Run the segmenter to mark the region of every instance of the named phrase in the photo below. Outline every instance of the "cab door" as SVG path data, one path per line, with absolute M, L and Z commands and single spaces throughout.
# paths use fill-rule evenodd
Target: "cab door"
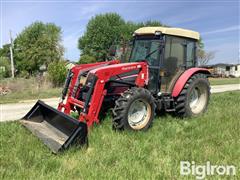
M 161 46 L 161 42 L 158 40 L 159 41 L 152 42 L 150 47 L 149 49 L 149 53 L 156 51 L 153 53 L 148 57 L 145 59 L 148 61 L 149 67 L 149 81 L 148 88 L 153 94 L 157 94 L 159 92 L 160 82 L 160 77 L 159 73 L 160 65 L 160 57 L 162 50 Z
M 194 52 L 195 54 L 195 41 L 189 39 L 178 37 L 168 35 L 165 39 L 165 46 L 164 55 L 162 63 L 160 72 L 161 78 L 161 92 L 163 92 L 170 93 L 176 81 L 183 72 L 187 69 L 191 67 L 195 66 L 195 60 L 196 58 Z
M 148 89 L 154 94 L 158 92 L 159 92 L 159 86 L 160 88 L 159 80 L 160 52 L 162 47 L 161 46 L 162 44 L 160 40 L 161 36 L 148 36 L 143 36 L 137 37 L 134 41 L 132 52 L 130 57 L 129 62 L 147 61 L 149 66 L 149 80 Z

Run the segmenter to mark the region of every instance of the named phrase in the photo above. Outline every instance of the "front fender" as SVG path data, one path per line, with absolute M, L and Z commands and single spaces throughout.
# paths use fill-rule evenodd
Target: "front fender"
M 179 78 L 176 82 L 173 89 L 172 93 L 172 97 L 177 97 L 180 93 L 184 87 L 186 83 L 191 76 L 195 74 L 200 73 L 211 75 L 211 74 L 207 69 L 203 68 L 191 68 L 187 70 L 179 77 Z

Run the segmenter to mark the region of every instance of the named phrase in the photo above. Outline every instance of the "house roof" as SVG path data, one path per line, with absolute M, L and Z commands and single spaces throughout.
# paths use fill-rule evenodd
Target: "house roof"
M 208 65 L 204 65 L 200 67 L 209 67 L 207 68 L 214 67 L 219 67 L 222 66 L 220 67 L 225 66 L 231 66 L 229 67 L 235 66 L 239 66 L 240 64 L 232 64 L 222 63 L 218 63 L 216 64 Z
M 198 32 L 190 30 L 179 28 L 163 27 L 143 27 L 138 29 L 134 32 L 134 33 L 138 35 L 151 34 L 155 34 L 156 31 L 160 31 L 163 34 L 173 35 L 177 36 L 186 37 L 198 40 L 200 39 L 200 34 Z
M 217 66 L 233 66 L 233 64 L 220 63 L 212 65 L 216 67 Z

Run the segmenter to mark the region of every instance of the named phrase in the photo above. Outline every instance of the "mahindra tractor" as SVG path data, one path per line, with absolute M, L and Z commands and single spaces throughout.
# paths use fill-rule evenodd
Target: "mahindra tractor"
M 116 130 L 146 131 L 154 121 L 156 112 L 170 112 L 180 117 L 192 117 L 197 116 L 205 112 L 209 101 L 210 89 L 208 78 L 210 74 L 208 70 L 203 68 L 197 68 L 196 53 L 197 43 L 199 39 L 199 33 L 194 31 L 177 28 L 159 27 L 144 27 L 135 31 L 133 37 L 133 41 L 129 59 L 123 63 L 118 60 L 114 60 L 89 64 L 76 65 L 69 70 L 62 93 L 61 100 L 56 109 L 51 107 L 39 100 L 31 110 L 21 119 L 21 123 L 37 136 L 55 153 L 77 144 L 82 145 L 88 143 L 87 133 L 94 124 L 99 124 L 104 114 L 108 109 L 112 109 L 112 127 Z M 77 120 L 71 116 L 71 112 L 77 112 L 79 116 Z

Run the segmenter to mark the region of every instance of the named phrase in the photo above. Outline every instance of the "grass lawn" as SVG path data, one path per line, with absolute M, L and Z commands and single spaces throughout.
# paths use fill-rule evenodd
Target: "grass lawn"
M 40 83 L 34 78 L 26 79 L 22 78 L 8 79 L 10 78 L 6 79 L 0 80 L 0 86 L 7 87 L 11 89 L 11 91 L 9 94 L 0 96 L 0 104 L 9 103 L 14 103 L 18 102 L 22 100 L 36 99 L 49 98 L 56 97 L 60 97 L 61 92 L 63 88 L 52 88 L 50 82 L 46 81 Z
M 184 179 L 179 173 L 181 160 L 194 161 L 198 164 L 205 164 L 209 160 L 211 164 L 224 165 L 235 165 L 238 169 L 236 179 L 240 179 L 239 166 L 240 168 L 240 113 L 239 109 L 240 95 L 240 91 L 216 94 L 212 94 L 208 112 L 200 117 L 182 120 L 168 115 L 156 118 L 152 127 L 149 131 L 136 133 L 132 132 L 114 132 L 111 128 L 111 119 L 108 115 L 100 126 L 96 126 L 89 134 L 89 140 L 90 144 L 88 149 L 80 149 L 73 148 L 58 155 L 54 155 L 35 137 L 17 122 L 5 123 L 0 123 L 0 130 L 1 134 L 0 141 L 0 179 Z M 213 176 L 208 179 L 220 179 L 220 176 Z M 195 179 L 194 176 L 185 176 L 186 179 Z
M 217 85 L 232 84 L 240 84 L 240 78 L 209 78 L 210 84 L 213 85 Z
M 50 88 L 48 89 L 36 91 L 33 91 L 29 89 L 25 90 L 21 92 L 12 92 L 9 94 L 1 96 L 0 100 L 0 104 L 9 103 L 16 103 L 23 100 L 40 99 L 47 98 L 60 97 L 62 89 L 63 88 Z

